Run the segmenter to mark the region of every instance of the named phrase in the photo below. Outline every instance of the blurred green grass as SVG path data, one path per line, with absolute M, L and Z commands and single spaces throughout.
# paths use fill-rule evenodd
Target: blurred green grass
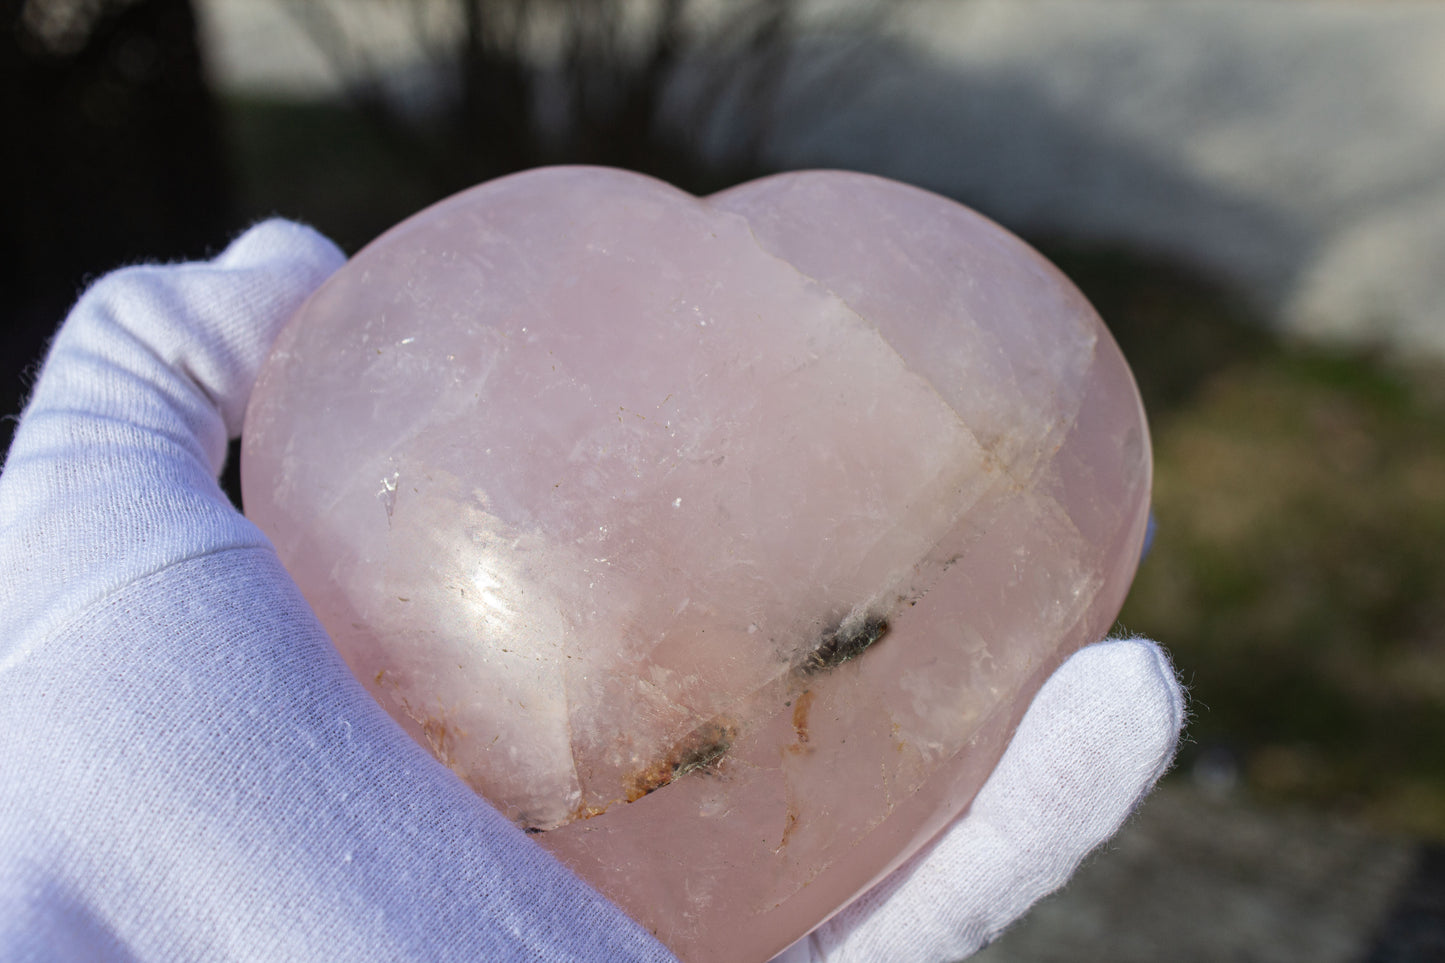
M 1074 242 L 1039 244 L 1095 303 L 1130 359 L 1150 414 L 1156 457 L 1155 511 L 1159 532 L 1120 619 L 1125 627 L 1165 642 L 1192 694 L 1193 717 L 1178 774 L 1221 757 L 1237 768 L 1240 789 L 1258 799 L 1297 803 L 1349 817 L 1387 831 L 1445 840 L 1445 430 L 1445 364 L 1394 360 L 1285 341 L 1225 288 L 1140 252 Z M 233 100 L 226 107 L 242 210 L 251 218 L 277 214 L 309 221 L 352 252 L 385 228 L 439 197 L 412 157 L 354 113 L 328 106 Z
M 1156 539 L 1121 615 L 1122 625 L 1166 643 L 1191 691 L 1194 714 L 1179 771 L 1186 773 L 1203 759 L 1233 761 L 1243 790 L 1260 799 L 1304 804 L 1363 821 L 1382 830 L 1445 840 L 1445 428 L 1445 365 L 1297 343 L 1273 337 L 1265 323 L 1215 285 L 1127 252 L 1064 245 L 1048 251 L 1107 318 L 1139 379 L 1154 437 Z

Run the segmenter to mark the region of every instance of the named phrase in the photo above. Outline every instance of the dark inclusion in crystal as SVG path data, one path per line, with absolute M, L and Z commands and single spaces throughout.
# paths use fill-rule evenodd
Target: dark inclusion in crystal
M 813 675 L 830 670 L 859 656 L 885 636 L 889 630 L 889 622 L 884 617 L 869 617 L 859 622 L 850 624 L 846 623 L 824 634 L 817 645 L 803 657 L 796 669 L 803 675 Z
M 714 720 L 703 724 L 670 748 L 665 756 L 631 776 L 626 799 L 632 802 L 669 784 L 674 780 L 690 773 L 714 771 L 733 744 L 737 734 L 732 725 Z

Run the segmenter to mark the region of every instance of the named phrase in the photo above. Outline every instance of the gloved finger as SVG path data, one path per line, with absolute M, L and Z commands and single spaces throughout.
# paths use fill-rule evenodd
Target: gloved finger
M 8 573 L 0 594 L 10 640 L 44 634 L 46 614 L 69 612 L 125 583 L 181 559 L 228 547 L 264 544 L 264 538 L 229 507 L 215 480 L 224 459 L 228 435 L 238 435 L 256 373 L 280 327 L 314 288 L 345 260 L 340 251 L 319 234 L 299 225 L 274 220 L 254 227 L 211 262 L 131 267 L 104 277 L 84 294 L 56 336 L 14 438 L 0 482 L 0 566 Z
M 1103 642 L 1078 651 L 1041 687 L 999 764 L 966 813 L 918 855 L 806 939 L 806 955 L 796 946 L 788 963 L 881 963 L 888 960 L 955 961 L 979 950 L 1041 898 L 1064 884 L 1087 854 L 1113 835 L 1171 764 L 1185 716 L 1183 692 L 1161 647 L 1143 638 Z

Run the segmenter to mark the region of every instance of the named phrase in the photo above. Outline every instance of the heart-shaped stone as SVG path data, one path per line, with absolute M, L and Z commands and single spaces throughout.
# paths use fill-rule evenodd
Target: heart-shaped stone
M 281 336 L 257 384 L 246 421 L 242 484 L 248 514 L 266 531 L 352 668 L 400 724 L 462 778 L 688 961 L 765 961 L 897 866 L 965 808 L 997 760 L 1033 692 L 1067 654 L 1105 634 L 1130 584 L 1145 530 L 1151 455 L 1140 401 L 1121 354 L 1081 294 L 1024 243 L 955 202 L 863 174 L 819 172 L 776 175 L 701 200 L 646 177 L 607 169 L 554 168 L 502 178 L 446 200 L 396 227 L 355 257 L 309 300 Z

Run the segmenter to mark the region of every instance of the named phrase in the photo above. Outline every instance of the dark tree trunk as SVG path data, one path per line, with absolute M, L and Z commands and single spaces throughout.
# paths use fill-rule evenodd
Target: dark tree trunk
M 0 410 L 13 413 L 21 400 L 20 370 L 34 360 L 84 281 L 139 256 L 165 258 L 197 257 L 224 241 L 233 226 L 218 115 L 207 87 L 190 0 L 113 0 L 67 7 L 80 15 L 65 21 L 24 14 L 22 0 L 0 0 L 5 30 L 0 36 L 0 185 L 0 316 L 5 317 L 6 345 L 0 371 Z M 0 426 L 0 445 L 8 446 L 12 423 Z

